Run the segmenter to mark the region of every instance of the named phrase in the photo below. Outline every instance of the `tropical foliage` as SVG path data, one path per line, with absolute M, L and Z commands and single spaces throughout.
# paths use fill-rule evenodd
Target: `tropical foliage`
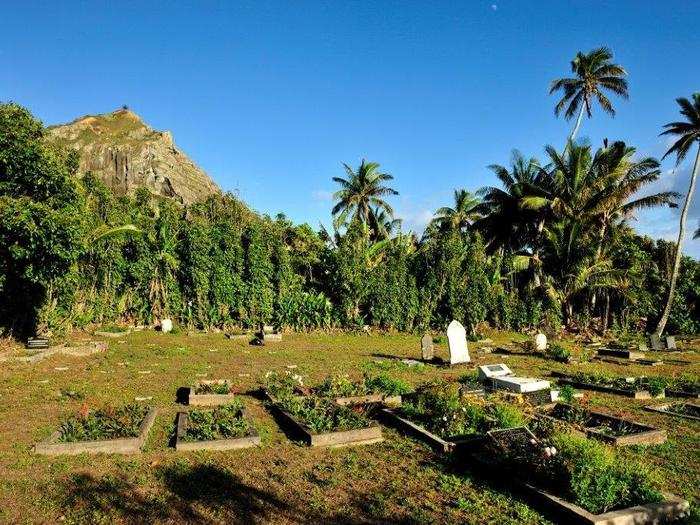
M 542 161 L 515 151 L 510 166 L 490 165 L 499 184 L 477 190 L 455 189 L 452 205 L 439 208 L 421 236 L 403 230 L 390 201 L 398 192 L 388 185 L 393 179 L 375 162 L 363 160 L 356 169 L 344 164 L 345 177 L 332 177 L 341 188 L 334 194 L 333 231 L 294 224 L 281 214 L 273 218 L 256 214 L 232 194 L 215 195 L 187 207 L 138 189 L 133 195 L 116 196 L 92 173 L 77 173 L 77 155 L 46 143 L 42 123 L 17 104 L 0 104 L 0 331 L 17 335 L 62 333 L 76 327 L 129 323 L 152 324 L 167 316 L 190 328 L 234 330 L 268 324 L 299 330 L 379 328 L 406 331 L 444 328 L 453 318 L 462 322 L 473 336 L 485 324 L 499 329 L 649 330 L 658 323 L 672 332 L 700 332 L 700 262 L 680 254 L 679 246 L 699 166 L 697 159 L 683 208 L 681 235 L 677 244 L 636 235 L 630 225 L 639 209 L 676 206 L 678 193 L 652 191 L 661 173 L 658 160 L 639 156 L 633 147 L 620 141 L 606 141 L 599 147 L 569 139 L 562 151 L 547 145 Z M 612 113 L 605 91 L 627 96 L 624 68 L 612 63 L 612 53 L 603 48 L 577 56 L 571 64 L 575 77 L 556 81 L 551 89 L 564 91 L 557 109 L 569 117 L 591 111 L 594 100 Z M 700 138 L 700 94 L 691 99 L 678 99 L 685 121 L 668 124 L 665 133 L 679 137 L 667 153 L 681 162 Z M 662 311 L 662 298 L 669 297 L 668 307 Z

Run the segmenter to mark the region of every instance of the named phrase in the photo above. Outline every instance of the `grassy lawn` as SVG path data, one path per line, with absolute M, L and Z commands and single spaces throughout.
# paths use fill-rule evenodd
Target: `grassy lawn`
M 0 522 L 131 523 L 371 522 L 384 523 L 547 523 L 547 517 L 505 488 L 486 483 L 464 465 L 447 464 L 422 445 L 387 428 L 381 444 L 329 450 L 310 449 L 290 441 L 254 395 L 243 396 L 263 441 L 262 447 L 228 452 L 177 452 L 169 446 L 177 411 L 176 396 L 177 388 L 194 384 L 199 379 L 231 379 L 240 392 L 254 392 L 266 371 L 295 370 L 308 385 L 336 372 L 359 377 L 366 368 L 383 369 L 416 385 L 435 376 L 457 378 L 466 368 L 449 369 L 423 365 L 411 368 L 396 358 L 421 356 L 418 335 L 285 335 L 282 342 L 260 347 L 224 338 L 222 334 L 195 335 L 136 332 L 119 339 L 109 339 L 107 352 L 84 358 L 55 355 L 35 364 L 4 362 L 0 374 Z M 149 397 L 160 412 L 141 456 L 106 456 L 44 457 L 31 454 L 31 446 L 55 430 L 61 418 L 76 412 L 85 402 L 92 408 L 133 402 L 136 397 Z M 586 400 L 599 409 L 668 430 L 669 441 L 661 446 L 625 448 L 625 454 L 642 456 L 659 467 L 665 488 L 694 502 L 700 486 L 700 423 L 642 410 L 650 402 L 586 391 Z M 545 376 L 551 371 L 600 371 L 622 375 L 698 375 L 700 368 L 699 346 L 694 353 L 673 354 L 672 358 L 692 361 L 692 365 L 626 366 L 598 362 L 566 365 L 532 356 L 504 356 L 478 353 L 479 343 L 469 344 L 474 364 L 505 362 L 515 373 Z M 491 334 L 494 344 L 510 342 L 513 334 Z M 445 343 L 437 345 L 437 355 L 446 357 Z

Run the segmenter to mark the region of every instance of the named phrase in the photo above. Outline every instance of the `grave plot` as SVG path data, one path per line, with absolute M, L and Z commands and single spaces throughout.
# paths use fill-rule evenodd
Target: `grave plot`
M 386 422 L 423 441 L 437 452 L 446 454 L 457 452 L 469 443 L 482 440 L 485 432 L 491 429 L 522 425 L 526 417 L 515 407 L 502 401 L 462 395 L 460 391 L 460 386 L 442 381 L 436 381 L 421 386 L 415 394 L 405 399 L 400 408 L 384 409 L 382 413 Z
M 260 437 L 246 414 L 244 405 L 238 398 L 229 403 L 210 410 L 195 409 L 188 412 L 179 412 L 177 417 L 175 446 L 176 450 L 188 451 L 193 450 L 228 450 L 252 447 L 260 444 Z
M 651 405 L 645 407 L 646 410 L 652 411 L 693 420 L 700 420 L 700 405 L 682 402 L 680 403 L 672 403 L 655 406 Z
M 591 390 L 610 393 L 638 399 L 663 398 L 665 394 L 665 381 L 659 378 L 631 377 L 612 377 L 600 374 L 588 374 L 580 372 L 570 375 L 558 372 L 552 372 L 552 376 L 557 378 L 558 383 L 568 385 L 586 390 Z
M 473 465 L 481 467 L 484 474 L 514 486 L 529 496 L 535 503 L 547 508 L 562 519 L 562 523 L 631 525 L 671 521 L 687 514 L 689 507 L 688 502 L 674 495 L 660 492 L 646 466 L 633 460 L 620 460 L 612 449 L 583 437 L 559 432 L 540 438 L 525 427 L 488 431 L 488 439 L 480 449 L 473 448 L 468 456 Z M 606 480 L 605 488 L 596 480 L 601 477 Z M 596 468 L 583 468 L 593 464 Z
M 195 406 L 213 406 L 226 404 L 235 400 L 236 398 L 232 391 L 232 385 L 230 381 L 225 379 L 219 380 L 204 380 L 200 381 L 189 389 L 187 401 L 188 405 Z
M 623 359 L 634 360 L 645 359 L 645 353 L 638 351 L 633 351 L 628 349 L 610 348 L 600 348 L 596 351 L 598 356 L 615 357 Z
M 553 400 L 549 381 L 536 378 L 516 376 L 506 365 L 502 364 L 483 365 L 478 367 L 478 377 L 484 383 L 486 390 L 491 392 L 502 391 L 522 396 L 532 403 L 537 404 L 549 403 Z
M 373 409 L 372 405 L 362 405 L 344 406 L 337 404 L 334 400 L 311 395 L 298 395 L 296 389 L 301 386 L 299 377 L 291 374 L 280 375 L 271 373 L 266 379 L 266 384 L 263 392 L 268 401 L 267 406 L 276 413 L 279 421 L 295 434 L 301 437 L 308 446 L 317 447 L 336 447 L 374 443 L 383 441 L 381 427 L 370 419 Z
M 665 442 L 667 438 L 666 432 L 644 424 L 588 410 L 580 406 L 563 403 L 556 403 L 539 407 L 535 414 L 539 417 L 549 418 L 564 422 L 570 425 L 575 429 L 588 437 L 618 446 L 638 444 L 660 444 Z
M 682 379 L 671 380 L 669 384 L 666 388 L 666 395 L 670 397 L 693 398 L 700 398 L 700 381 L 689 379 Z
M 140 452 L 156 416 L 156 409 L 140 405 L 133 404 L 116 408 L 108 407 L 92 411 L 85 408 L 78 414 L 63 421 L 59 429 L 48 438 L 34 446 L 34 453 L 45 455 L 68 455 L 104 453 L 135 454 Z
M 410 392 L 411 388 L 409 384 L 403 381 L 392 378 L 387 373 L 381 373 L 376 375 L 364 374 L 362 381 L 351 381 L 348 376 L 329 376 L 321 383 L 311 388 L 311 393 L 315 396 L 334 399 L 338 405 L 352 405 L 374 403 L 382 403 L 388 405 L 399 405 L 402 401 L 402 396 Z

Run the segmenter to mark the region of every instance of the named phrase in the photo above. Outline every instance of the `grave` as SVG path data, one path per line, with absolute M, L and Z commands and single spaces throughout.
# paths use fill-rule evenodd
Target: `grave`
M 430 334 L 426 333 L 421 339 L 421 353 L 423 361 L 432 361 L 434 357 L 434 348 L 433 339 Z
M 163 333 L 167 333 L 171 332 L 173 328 L 173 324 L 171 319 L 167 318 L 161 321 L 161 330 Z
M 653 351 L 663 351 L 664 349 L 663 345 L 658 335 L 654 334 L 653 333 L 650 337 L 650 344 Z
M 547 348 L 547 339 L 546 335 L 542 333 L 538 333 L 535 337 L 534 343 L 535 349 L 535 350 L 540 351 L 545 351 Z
M 550 382 L 545 380 L 527 377 L 520 377 L 513 375 L 512 371 L 504 364 L 497 364 L 493 365 L 483 365 L 478 367 L 478 371 L 479 377 L 483 380 L 494 390 L 504 390 L 521 394 L 537 392 L 550 389 Z
M 28 349 L 49 349 L 49 339 L 44 337 L 32 337 L 27 340 L 26 347 Z
M 673 336 L 667 336 L 666 339 L 666 344 L 667 350 L 671 351 L 673 350 L 677 350 L 677 346 L 676 344 L 675 337 Z
M 450 365 L 470 362 L 466 337 L 466 330 L 460 322 L 453 320 L 447 327 L 448 346 L 450 355 Z

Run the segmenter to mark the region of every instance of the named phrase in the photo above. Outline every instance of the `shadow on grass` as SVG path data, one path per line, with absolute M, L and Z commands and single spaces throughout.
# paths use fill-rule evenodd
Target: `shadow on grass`
M 85 473 L 73 474 L 62 488 L 62 507 L 69 522 L 82 523 L 114 523 L 138 524 L 149 523 L 242 524 L 275 522 L 356 524 L 367 523 L 408 524 L 416 521 L 393 519 L 385 513 L 383 496 L 371 494 L 351 494 L 351 503 L 339 513 L 329 509 L 312 511 L 308 501 L 285 502 L 270 492 L 244 482 L 231 471 L 214 464 L 189 465 L 183 461 L 155 469 L 155 475 L 160 484 L 146 488 L 126 479 L 109 475 L 98 477 Z

